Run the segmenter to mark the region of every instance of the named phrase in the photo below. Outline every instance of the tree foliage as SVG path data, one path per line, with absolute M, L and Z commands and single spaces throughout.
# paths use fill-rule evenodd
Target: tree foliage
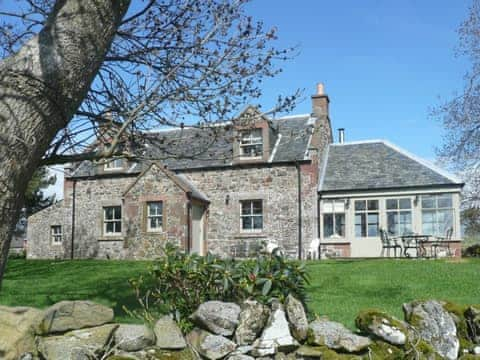
M 264 80 L 279 73 L 278 62 L 290 58 L 294 49 L 277 49 L 274 44 L 277 37 L 275 28 L 266 29 L 263 24 L 245 13 L 245 7 L 249 0 L 138 0 L 132 2 L 129 12 L 119 27 L 112 45 L 88 94 L 71 122 L 56 135 L 44 159 L 44 164 L 61 163 L 83 159 L 97 159 L 114 155 L 139 156 L 133 149 L 143 142 L 142 134 L 153 128 L 166 127 L 202 126 L 205 148 L 214 142 L 222 128 L 204 125 L 230 119 L 247 103 L 258 99 L 262 94 L 262 84 Z M 19 12 L 3 12 L 4 19 L 0 32 L 0 42 L 3 46 L 4 56 L 13 53 L 42 26 L 52 10 L 55 2 L 47 0 L 24 0 L 18 2 L 24 5 Z M 276 105 L 263 113 L 268 113 L 291 109 L 299 94 L 295 93 L 290 96 L 279 97 Z M 111 145 L 92 147 L 93 141 Z M 175 148 L 166 139 L 165 149 Z M 183 156 L 170 151 L 167 156 Z
M 32 178 L 28 184 L 26 193 L 25 194 L 25 204 L 26 212 L 27 216 L 28 216 L 52 204 L 55 200 L 55 195 L 45 196 L 44 191 L 47 188 L 51 185 L 54 185 L 56 181 L 56 176 L 50 174 L 47 167 L 39 167 L 35 172 Z

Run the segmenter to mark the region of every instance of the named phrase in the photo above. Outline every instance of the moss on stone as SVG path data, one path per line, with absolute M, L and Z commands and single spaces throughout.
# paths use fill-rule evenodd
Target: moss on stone
M 425 359 L 430 360 L 442 360 L 441 356 L 435 351 L 432 345 L 423 340 L 418 340 L 420 341 L 413 343 L 408 343 L 405 348 L 405 360 L 412 360 L 417 359 L 417 353 L 421 360 Z
M 361 360 L 362 358 L 363 357 L 357 355 L 351 354 L 338 353 L 335 351 L 325 346 L 320 346 L 315 348 L 322 353 L 322 357 L 320 358 L 323 360 Z
M 405 354 L 403 350 L 397 347 L 382 341 L 376 341 L 371 345 L 369 347 L 369 354 L 365 355 L 367 359 L 379 360 L 383 359 L 390 360 L 401 360 L 405 359 Z
M 479 355 L 469 354 L 465 354 L 461 356 L 460 355 L 459 360 L 479 360 L 480 358 L 480 356 Z
M 154 356 L 152 353 L 152 359 L 163 360 L 193 360 L 196 358 L 191 350 L 189 348 L 180 351 L 164 350 L 156 350 Z
M 367 309 L 359 312 L 355 320 L 355 325 L 356 323 L 357 328 L 366 333 L 370 333 L 369 329 L 369 325 L 378 320 L 380 323 L 384 319 L 388 321 L 391 325 L 397 328 L 406 333 L 406 329 L 402 322 L 398 320 L 386 313 L 380 310 L 376 309 Z
M 444 302 L 443 308 L 452 315 L 456 325 L 457 331 L 457 337 L 459 338 L 460 346 L 460 351 L 463 352 L 463 350 L 470 350 L 475 346 L 470 339 L 467 322 L 465 315 L 467 311 L 470 306 L 461 305 L 450 302 Z

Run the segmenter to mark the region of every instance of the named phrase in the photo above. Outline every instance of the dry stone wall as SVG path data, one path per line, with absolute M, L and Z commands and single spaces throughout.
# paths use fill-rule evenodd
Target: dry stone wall
M 149 325 L 113 323 L 114 313 L 110 308 L 87 301 L 63 301 L 43 310 L 22 307 L 16 308 L 0 307 L 0 354 L 4 360 L 46 360 L 101 359 L 160 360 L 183 359 L 229 360 L 280 359 L 300 360 L 313 359 L 356 359 L 361 360 L 380 359 L 384 360 L 477 359 L 480 354 L 480 345 L 472 329 L 477 328 L 480 309 L 474 306 L 460 306 L 435 300 L 415 301 L 404 305 L 405 322 L 378 310 L 362 310 L 355 320 L 359 331 L 355 332 L 325 317 L 319 317 L 309 322 L 303 305 L 290 294 L 285 304 L 274 298 L 268 306 L 251 299 L 240 303 L 212 301 L 201 304 L 191 317 L 193 329 L 183 334 L 171 315 L 164 315 Z

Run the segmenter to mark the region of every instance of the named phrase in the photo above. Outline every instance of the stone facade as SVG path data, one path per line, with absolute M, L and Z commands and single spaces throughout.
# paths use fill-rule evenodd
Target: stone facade
M 302 232 L 303 248 L 316 236 L 316 173 L 309 164 L 297 166 L 293 165 L 267 166 L 257 165 L 232 168 L 228 169 L 184 172 L 185 177 L 209 198 L 206 220 L 207 236 L 205 250 L 226 256 L 234 255 L 243 256 L 242 249 L 252 249 L 263 241 L 275 240 L 291 258 L 298 255 L 299 218 L 298 205 L 298 172 L 300 172 L 302 197 Z M 188 200 L 187 194 L 153 165 L 148 171 L 138 177 L 120 177 L 75 181 L 75 219 L 74 258 L 126 258 L 145 259 L 161 255 L 161 248 L 166 241 L 187 247 Z M 29 220 L 29 258 L 70 258 L 73 182 L 68 182 L 66 186 L 65 201 L 35 214 Z M 259 199 L 263 200 L 264 225 L 261 233 L 242 232 L 240 224 L 240 200 Z M 104 236 L 103 231 L 103 206 L 122 206 L 122 234 L 118 236 Z M 146 205 L 147 201 L 162 201 L 164 205 L 164 225 L 162 231 L 153 233 L 146 231 L 145 222 Z M 59 245 L 53 243 L 49 229 L 55 225 L 62 225 L 63 243 Z

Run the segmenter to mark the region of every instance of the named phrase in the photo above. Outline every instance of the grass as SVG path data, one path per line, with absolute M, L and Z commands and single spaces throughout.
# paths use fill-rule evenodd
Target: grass
M 82 300 L 86 299 L 112 307 L 116 315 L 116 320 L 123 322 L 138 322 L 131 318 L 123 311 L 123 305 L 130 309 L 137 307 L 137 302 L 128 282 L 129 279 L 146 272 L 149 262 L 145 261 L 106 261 L 86 260 L 64 261 L 34 260 L 12 260 L 8 261 L 7 268 L 0 294 L 0 304 L 11 306 L 32 306 L 42 308 L 47 307 L 61 300 Z
M 311 310 L 320 315 L 327 315 L 330 319 L 341 322 L 350 328 L 354 328 L 354 320 L 360 309 L 377 308 L 387 312 L 403 320 L 402 304 L 417 299 L 432 299 L 447 300 L 461 304 L 475 304 L 479 302 L 480 296 L 480 288 L 478 284 L 478 275 L 480 271 L 480 260 L 476 259 L 450 260 L 380 260 L 356 260 L 330 261 L 310 263 L 308 268 L 311 279 L 311 284 L 309 288 L 310 306 Z
M 377 308 L 403 319 L 402 303 L 417 299 L 445 299 L 461 304 L 478 303 L 480 298 L 480 288 L 478 284 L 478 275 L 480 271 L 480 260 L 469 259 L 467 260 L 353 260 L 310 262 L 308 268 L 311 278 L 311 284 L 308 289 L 311 310 L 318 315 L 325 315 L 352 328 L 354 319 L 360 309 Z M 25 306 L 46 307 L 61 300 L 87 299 L 107 305 L 114 308 L 117 320 L 123 322 L 136 322 L 123 312 L 123 305 L 131 309 L 136 307 L 137 303 L 127 280 L 146 272 L 149 262 L 145 261 L 110 261 L 88 260 L 66 261 L 26 260 L 9 260 L 0 297 L 0 304 L 12 306 Z

